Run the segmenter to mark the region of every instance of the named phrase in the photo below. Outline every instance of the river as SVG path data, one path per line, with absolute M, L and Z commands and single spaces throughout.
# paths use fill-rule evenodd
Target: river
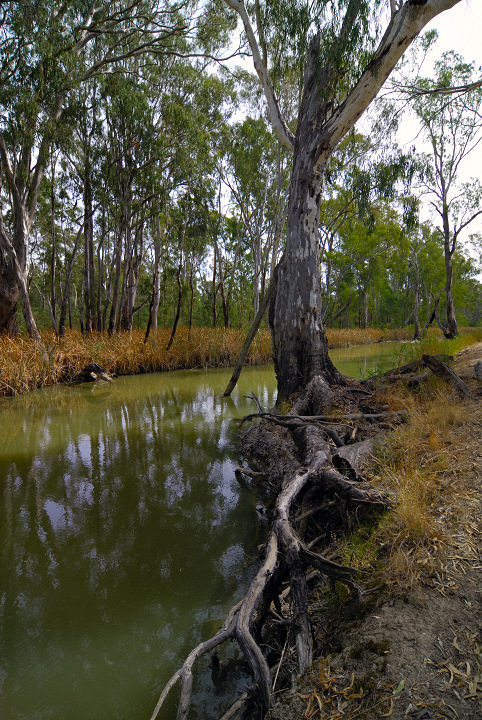
M 0 720 L 148 720 L 161 688 L 189 650 L 217 628 L 226 611 L 243 595 L 256 567 L 256 550 L 265 537 L 266 526 L 256 509 L 268 499 L 235 481 L 237 427 L 232 420 L 256 409 L 244 396 L 253 390 L 267 409 L 275 402 L 275 380 L 272 367 L 246 368 L 231 398 L 221 396 L 231 371 L 191 371 L 123 377 L 108 385 L 48 388 L 17 399 L 0 401 Z M 223 679 L 241 690 L 248 679 L 231 646 L 233 662 L 222 664 L 221 677 L 212 678 L 207 660 L 197 674 L 193 719 L 217 718 L 226 706 Z M 341 371 L 355 377 L 396 363 L 399 344 L 385 343 L 329 353 Z M 175 716 L 173 703 L 159 717 L 170 720 Z

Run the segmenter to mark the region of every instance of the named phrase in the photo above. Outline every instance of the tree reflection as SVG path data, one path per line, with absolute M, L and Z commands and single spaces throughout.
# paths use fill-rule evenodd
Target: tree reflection
M 204 373 L 181 373 L 168 376 L 145 376 L 120 379 L 104 394 L 78 388 L 65 388 L 39 393 L 24 400 L 1 404 L 6 436 L 0 452 L 1 499 L 0 716 L 38 718 L 134 718 L 147 716 L 157 688 L 167 679 L 181 654 L 198 639 L 199 622 L 216 623 L 228 606 L 244 592 L 258 530 L 250 496 L 234 479 L 235 452 L 229 447 L 229 425 L 233 410 L 216 392 Z M 225 374 L 215 378 L 222 389 L 226 381 Z M 263 394 L 262 384 L 253 388 Z M 238 415 L 248 410 L 239 406 Z

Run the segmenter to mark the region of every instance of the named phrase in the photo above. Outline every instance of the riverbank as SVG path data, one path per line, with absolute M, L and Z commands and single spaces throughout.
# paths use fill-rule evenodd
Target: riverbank
M 47 361 L 35 343 L 22 337 L 14 338 L 0 337 L 0 396 L 19 395 L 41 387 L 70 381 L 88 364 L 95 362 L 104 367 L 110 375 L 131 375 L 152 372 L 200 368 L 231 367 L 237 362 L 247 331 L 239 329 L 180 327 L 170 350 L 166 350 L 171 332 L 171 328 L 163 328 L 151 333 L 148 343 L 144 343 L 144 331 L 140 330 L 112 335 L 95 333 L 82 335 L 79 331 L 67 331 L 64 338 L 59 339 L 50 331 L 43 331 L 42 337 L 48 356 Z M 383 340 L 409 340 L 413 332 L 408 328 L 397 330 L 360 329 L 326 330 L 329 347 L 334 348 L 379 342 Z M 269 331 L 265 329 L 259 331 L 251 346 L 247 361 L 248 366 L 271 362 L 272 346 Z
M 111 335 L 96 333 L 82 335 L 79 331 L 67 331 L 64 338 L 58 340 L 52 332 L 43 332 L 42 337 L 48 356 L 46 361 L 35 342 L 24 338 L 0 338 L 0 396 L 19 395 L 41 387 L 69 382 L 87 365 L 93 362 L 98 363 L 112 376 L 131 375 L 184 369 L 226 367 L 234 365 L 244 342 L 244 333 L 239 330 L 219 328 L 195 328 L 179 327 L 171 348 L 166 350 L 172 330 L 164 328 L 151 332 L 148 343 L 144 342 L 145 333 L 141 330 L 128 333 L 122 332 Z M 271 341 L 268 331 L 259 332 L 252 344 L 247 361 L 249 365 L 264 364 L 271 360 Z
M 394 430 L 369 470 L 374 483 L 397 492 L 398 505 L 373 527 L 365 525 L 332 550 L 335 558 L 359 567 L 363 572 L 365 585 L 378 588 L 363 608 L 353 604 L 341 594 L 336 609 L 317 591 L 313 590 L 311 608 L 319 655 L 311 671 L 291 692 L 281 693 L 278 705 L 269 713 L 270 720 L 296 720 L 307 718 L 338 720 L 389 717 L 393 720 L 442 718 L 476 720 L 482 716 L 482 408 L 479 383 L 474 379 L 473 367 L 482 357 L 482 342 L 458 353 L 453 368 L 480 395 L 474 400 L 460 400 L 434 377 L 423 395 L 392 394 L 391 403 L 409 410 L 408 421 Z

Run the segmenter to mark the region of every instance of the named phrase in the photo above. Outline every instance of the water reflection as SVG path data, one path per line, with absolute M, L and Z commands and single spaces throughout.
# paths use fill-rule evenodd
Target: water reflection
M 382 372 L 396 366 L 400 362 L 406 362 L 403 359 L 407 343 L 397 342 L 381 342 L 370 345 L 358 346 L 335 349 L 330 351 L 330 356 L 337 367 L 346 375 L 357 378 L 362 377 L 366 377 L 376 372 Z
M 227 373 L 190 373 L 122 378 L 107 388 L 60 388 L 37 393 L 33 398 L 2 402 L 1 416 L 4 429 L 0 460 L 1 501 L 0 710 L 1 718 L 138 718 L 149 716 L 155 694 L 182 655 L 205 632 L 211 632 L 229 605 L 242 594 L 250 575 L 250 565 L 259 536 L 252 498 L 234 480 L 236 454 L 231 445 L 234 435 L 229 419 L 252 409 L 241 396 L 253 388 L 269 405 L 275 401 L 272 370 L 247 372 L 247 383 L 229 403 L 220 394 L 227 380 Z
M 233 470 L 239 460 L 233 446 L 237 431 L 231 420 L 255 409 L 243 396 L 253 390 L 266 408 L 275 404 L 275 383 L 272 368 L 246 369 L 231 400 L 221 396 L 230 374 L 226 371 L 178 373 L 121 378 L 111 385 L 48 389 L 17 400 L 0 402 L 0 720 L 139 719 L 149 717 L 160 689 L 189 649 L 215 630 L 227 609 L 243 594 L 251 576 L 257 545 L 263 540 L 265 528 L 259 525 L 254 507 L 260 499 L 236 483 Z M 218 717 L 225 703 L 220 683 L 214 693 L 208 664 L 197 680 L 197 704 L 192 717 Z M 245 677 L 238 671 L 235 678 L 241 691 Z M 174 710 L 170 705 L 162 717 L 173 718 Z

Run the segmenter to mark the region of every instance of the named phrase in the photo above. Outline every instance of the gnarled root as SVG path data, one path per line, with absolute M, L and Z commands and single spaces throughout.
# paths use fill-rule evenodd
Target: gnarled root
M 229 639 L 237 641 L 250 668 L 253 681 L 242 704 L 239 700 L 226 715 L 263 718 L 270 706 L 272 693 L 272 671 L 260 644 L 261 631 L 274 614 L 280 627 L 288 627 L 295 644 L 299 673 L 306 671 L 312 663 L 312 637 L 308 606 L 307 576 L 314 571 L 326 577 L 331 586 L 340 581 L 354 591 L 360 600 L 364 597 L 357 570 L 340 564 L 313 551 L 308 532 L 315 516 L 305 510 L 307 501 L 317 506 L 325 519 L 331 512 L 337 518 L 346 507 L 370 506 L 380 510 L 390 505 L 385 495 L 364 482 L 360 466 L 361 458 L 373 450 L 373 442 L 345 444 L 331 437 L 319 420 L 304 414 L 310 410 L 316 413 L 325 412 L 326 386 L 322 383 L 313 383 L 291 414 L 283 417 L 267 413 L 260 424 L 245 433 L 245 445 L 256 459 L 263 472 L 247 473 L 256 482 L 267 476 L 271 488 L 277 491 L 271 527 L 265 547 L 264 559 L 243 600 L 231 610 L 219 631 L 192 651 L 182 666 L 171 678 L 163 690 L 151 719 L 155 719 L 172 687 L 180 680 L 182 684 L 177 720 L 187 718 L 192 691 L 192 668 L 197 659 Z M 288 581 L 290 588 L 290 617 L 281 617 L 282 583 Z M 321 393 L 321 401 L 315 398 L 318 389 Z M 346 437 L 353 438 L 356 433 L 350 431 Z M 270 611 L 274 602 L 276 612 Z M 327 526 L 326 536 L 332 532 Z

